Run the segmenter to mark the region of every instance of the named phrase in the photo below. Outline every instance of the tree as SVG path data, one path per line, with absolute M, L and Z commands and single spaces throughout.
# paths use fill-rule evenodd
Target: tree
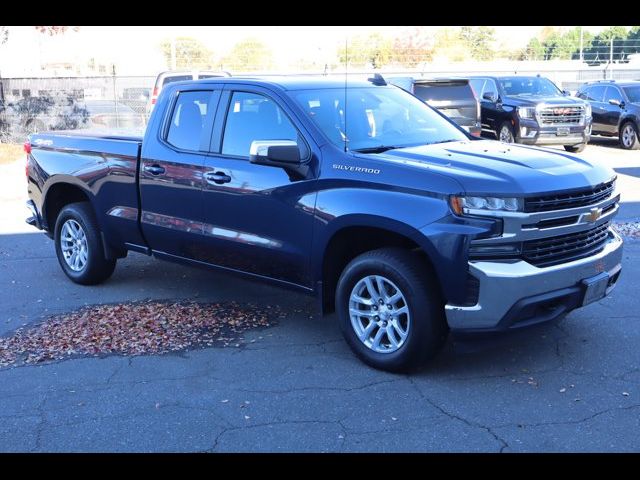
M 584 51 L 585 60 L 594 63 L 608 62 L 611 55 L 611 45 L 613 41 L 613 60 L 622 60 L 630 52 L 625 52 L 625 41 L 629 32 L 623 26 L 613 26 L 598 34 L 593 40 L 590 47 Z
M 445 58 L 451 61 L 465 61 L 471 58 L 471 52 L 467 40 L 461 36 L 461 32 L 451 28 L 445 28 L 437 32 L 435 37 L 434 52 L 434 58 Z
M 257 38 L 250 37 L 236 43 L 232 49 L 230 54 L 222 60 L 224 68 L 234 70 L 244 71 L 269 70 L 273 65 L 273 57 L 270 49 Z
M 338 55 L 340 63 L 344 64 L 348 61 L 348 65 L 365 66 L 370 66 L 376 70 L 387 64 L 391 61 L 393 50 L 393 40 L 383 36 L 378 31 L 365 36 L 357 36 L 348 41 L 346 45 L 343 45 L 338 48 Z
M 433 49 L 431 45 L 431 39 L 422 33 L 418 27 L 412 30 L 406 30 L 394 38 L 391 56 L 391 63 L 396 63 L 411 68 L 415 67 L 421 63 L 433 60 Z
M 534 37 L 527 44 L 523 60 L 545 60 L 546 49 L 543 43 L 539 39 Z
M 213 62 L 213 53 L 200 41 L 190 37 L 178 37 L 174 39 L 175 47 L 175 65 L 177 69 L 208 69 L 212 68 Z M 172 40 L 166 39 L 160 43 L 160 48 L 168 66 L 170 68 L 172 64 Z
M 80 28 L 79 26 L 75 26 L 71 27 L 67 26 L 35 26 L 34 28 L 38 31 L 43 34 L 48 34 L 49 36 L 53 36 L 66 33 L 70 29 L 75 32 L 78 32 Z
M 463 26 L 460 31 L 460 38 L 465 42 L 471 53 L 473 59 L 484 61 L 491 60 L 495 57 L 496 52 L 494 47 L 495 39 L 495 30 L 486 26 L 473 27 L 469 26 Z

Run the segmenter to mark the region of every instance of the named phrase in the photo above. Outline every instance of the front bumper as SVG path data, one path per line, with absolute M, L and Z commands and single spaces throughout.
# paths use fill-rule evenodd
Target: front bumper
M 586 143 L 590 140 L 591 123 L 589 118 L 586 125 L 578 125 L 551 127 L 547 126 L 541 127 L 536 121 L 521 119 L 516 129 L 515 135 L 517 143 L 528 145 L 567 145 L 571 146 Z M 558 135 L 559 130 L 566 132 L 562 135 Z
M 606 290 L 606 295 L 613 289 L 621 271 L 622 249 L 622 240 L 614 231 L 610 229 L 609 238 L 602 251 L 590 257 L 544 268 L 539 268 L 521 260 L 510 263 L 493 261 L 469 261 L 469 272 L 479 280 L 478 303 L 473 306 L 460 306 L 447 304 L 445 308 L 448 324 L 453 331 L 493 331 L 510 329 L 554 319 L 567 312 L 582 305 L 584 289 L 581 281 L 605 272 L 609 277 L 609 283 Z

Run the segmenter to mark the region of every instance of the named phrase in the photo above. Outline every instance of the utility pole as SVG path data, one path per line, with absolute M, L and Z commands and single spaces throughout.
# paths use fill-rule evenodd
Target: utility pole
M 609 62 L 612 69 L 613 57 L 613 44 L 614 40 L 613 35 L 610 41 L 610 57 Z M 612 78 L 613 77 L 611 68 L 610 70 L 610 78 Z
M 584 27 L 580 26 L 580 43 L 579 56 L 580 62 L 583 62 L 584 61 L 583 52 L 583 28 Z

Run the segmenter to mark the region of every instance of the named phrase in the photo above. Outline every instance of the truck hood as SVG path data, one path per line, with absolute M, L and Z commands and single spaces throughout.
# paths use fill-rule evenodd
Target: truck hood
M 503 103 L 514 106 L 535 106 L 542 103 L 550 105 L 583 105 L 586 103 L 579 98 L 567 96 L 503 96 Z
M 599 184 L 611 180 L 615 175 L 614 171 L 601 164 L 582 159 L 558 150 L 503 143 L 491 140 L 480 140 L 476 141 L 465 141 L 428 145 L 391 150 L 375 156 L 379 161 L 402 168 L 414 169 L 416 174 L 434 172 L 456 180 L 465 190 L 460 193 L 502 195 L 521 195 L 536 194 L 582 188 Z M 366 155 L 369 159 L 374 155 Z

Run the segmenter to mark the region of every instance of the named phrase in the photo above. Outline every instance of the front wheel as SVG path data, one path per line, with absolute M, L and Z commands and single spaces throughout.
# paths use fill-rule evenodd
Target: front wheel
M 586 147 L 586 143 L 581 143 L 583 144 L 573 145 L 565 145 L 564 148 L 567 151 L 571 153 L 579 153 L 583 151 Z
M 102 282 L 111 276 L 115 268 L 116 260 L 105 260 L 103 246 L 99 228 L 89 202 L 80 202 L 67 205 L 61 210 L 56 222 L 54 236 L 57 258 L 65 274 L 75 283 L 86 285 L 94 285 Z
M 504 122 L 501 126 L 498 135 L 498 140 L 505 143 L 514 143 L 515 139 L 514 135 L 513 130 L 509 122 Z
M 399 248 L 384 248 L 364 253 L 350 262 L 344 270 L 338 282 L 336 296 L 336 307 L 342 332 L 347 342 L 357 356 L 368 365 L 383 370 L 398 372 L 410 370 L 422 365 L 439 351 L 445 340 L 448 329 L 444 313 L 444 303 L 439 293 L 439 288 L 434 276 L 417 255 Z
M 640 149 L 640 140 L 638 136 L 638 132 L 636 127 L 633 123 L 629 121 L 622 125 L 620 130 L 619 141 L 622 148 L 635 150 Z

